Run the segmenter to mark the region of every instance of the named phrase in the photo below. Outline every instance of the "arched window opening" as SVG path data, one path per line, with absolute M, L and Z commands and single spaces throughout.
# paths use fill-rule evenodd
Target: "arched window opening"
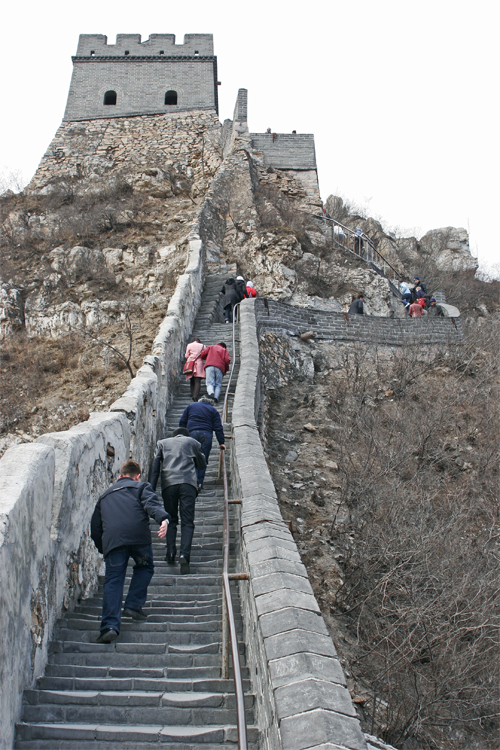
M 177 105 L 178 96 L 177 98 L 177 92 L 172 90 L 170 90 L 166 92 L 165 97 L 165 105 Z
M 105 93 L 104 98 L 104 105 L 116 105 L 117 101 L 117 93 L 114 91 L 110 90 Z

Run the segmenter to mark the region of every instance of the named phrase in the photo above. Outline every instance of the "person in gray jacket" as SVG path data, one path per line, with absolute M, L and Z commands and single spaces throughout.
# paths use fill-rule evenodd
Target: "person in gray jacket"
M 181 519 L 181 534 L 179 564 L 181 574 L 189 573 L 189 565 L 191 548 L 194 531 L 195 502 L 198 493 L 197 470 L 205 469 L 206 461 L 199 442 L 189 436 L 189 430 L 179 426 L 173 433 L 173 437 L 158 441 L 150 479 L 151 486 L 155 488 L 161 472 L 162 497 L 165 509 L 171 518 L 166 537 L 167 552 L 166 561 L 170 564 L 175 564 L 177 527 L 180 513 Z

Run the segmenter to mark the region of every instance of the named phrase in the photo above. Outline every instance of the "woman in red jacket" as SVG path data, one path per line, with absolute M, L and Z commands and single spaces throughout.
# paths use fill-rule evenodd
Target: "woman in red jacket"
M 228 371 L 230 362 L 230 356 L 227 350 L 225 343 L 221 342 L 216 345 L 212 345 L 204 348 L 198 358 L 205 360 L 205 371 L 207 394 L 217 402 L 218 402 L 222 384 L 222 379 L 224 375 Z

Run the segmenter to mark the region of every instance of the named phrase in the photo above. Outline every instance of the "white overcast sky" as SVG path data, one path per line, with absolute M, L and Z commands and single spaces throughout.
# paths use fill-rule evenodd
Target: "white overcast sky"
M 497 216 L 499 201 L 498 5 L 491 0 L 421 0 L 417 3 L 400 0 L 347 0 L 315 3 L 271 0 L 242 3 L 228 0 L 138 3 L 127 0 L 85 0 L 79 3 L 57 0 L 11 2 L 0 11 L 2 34 L 0 58 L 3 79 L 0 148 L 0 168 L 21 171 L 26 180 L 31 177 L 62 119 L 72 70 L 71 55 L 75 54 L 79 33 L 104 33 L 113 44 L 117 33 L 141 33 L 143 41 L 152 33 L 174 33 L 181 44 L 185 33 L 213 33 L 219 73 L 220 119 L 231 118 L 238 88 L 248 88 L 250 131 L 305 132 L 315 134 L 320 187 L 323 201 L 333 192 L 364 206 L 386 226 L 420 235 L 433 228 L 458 225 L 470 230 L 472 249 L 482 263 L 500 264 Z

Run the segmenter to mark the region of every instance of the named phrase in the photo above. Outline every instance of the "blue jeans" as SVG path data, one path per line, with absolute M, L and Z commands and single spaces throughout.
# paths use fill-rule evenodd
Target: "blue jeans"
M 154 572 L 152 545 L 124 545 L 111 550 L 105 557 L 105 575 L 101 627 L 101 631 L 111 627 L 120 633 L 121 621 L 121 605 L 126 571 L 129 557 L 133 558 L 135 563 L 129 588 L 124 607 L 136 610 L 141 609 L 146 600 L 148 587 Z
M 212 446 L 213 436 L 213 431 L 190 430 L 190 436 L 200 442 L 202 450 L 205 456 L 207 465 Z M 206 469 L 201 470 L 196 470 L 198 483 L 203 484 Z
M 213 366 L 208 366 L 205 370 L 207 394 L 212 397 L 218 400 L 220 393 L 222 384 L 223 374 L 221 370 L 217 367 Z

